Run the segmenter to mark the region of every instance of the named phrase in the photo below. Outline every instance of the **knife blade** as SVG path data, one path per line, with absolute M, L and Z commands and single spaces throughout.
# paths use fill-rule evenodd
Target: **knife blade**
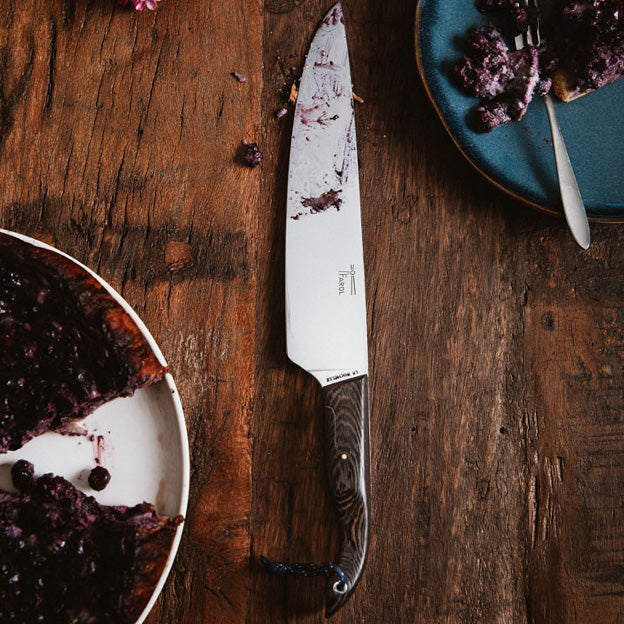
M 342 8 L 339 2 L 326 15 L 313 38 L 302 74 L 294 116 L 288 175 L 285 278 L 287 351 L 290 359 L 316 378 L 322 387 L 324 406 L 326 467 L 339 518 L 340 546 L 337 563 L 345 575 L 345 581 L 328 584 L 325 614 L 330 615 L 339 609 L 351 594 L 361 575 L 366 557 L 369 528 L 368 490 L 369 465 L 368 365 L 364 268 L 354 105 L 347 42 Z

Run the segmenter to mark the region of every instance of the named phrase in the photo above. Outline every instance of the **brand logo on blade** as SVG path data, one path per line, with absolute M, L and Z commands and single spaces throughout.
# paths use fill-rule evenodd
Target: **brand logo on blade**
M 338 294 L 341 295 L 346 294 L 347 290 L 347 283 L 349 283 L 349 292 L 351 296 L 356 295 L 355 269 L 354 264 L 350 265 L 350 270 L 346 271 L 338 271 Z

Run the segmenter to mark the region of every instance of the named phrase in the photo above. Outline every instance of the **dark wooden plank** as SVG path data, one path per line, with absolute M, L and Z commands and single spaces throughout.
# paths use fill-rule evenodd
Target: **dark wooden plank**
M 594 244 L 588 255 L 578 250 L 561 221 L 534 213 L 489 186 L 461 159 L 425 99 L 412 63 L 411 3 L 385 3 L 345 2 L 355 89 L 366 101 L 357 111 L 367 261 L 372 394 L 372 538 L 367 570 L 355 597 L 334 619 L 339 622 L 613 622 L 621 618 L 621 539 L 617 488 L 621 441 L 611 425 L 621 405 L 619 371 L 621 300 L 619 288 L 621 235 L 616 228 L 593 226 Z M 265 138 L 273 159 L 265 172 L 265 185 L 276 184 L 274 203 L 260 230 L 268 233 L 258 250 L 270 263 L 259 267 L 258 364 L 253 531 L 254 556 L 263 553 L 291 560 L 320 560 L 336 553 L 335 528 L 327 499 L 319 445 L 318 394 L 311 379 L 288 363 L 284 355 L 282 288 L 284 187 L 289 125 L 282 122 L 278 134 L 270 124 Z M 279 11 L 266 17 L 264 116 L 278 108 L 325 5 L 320 3 L 280 3 Z M 322 584 L 299 580 L 268 579 L 258 574 L 248 622 L 322 622 Z M 576 374 L 587 378 L 586 368 L 597 369 L 572 393 L 572 371 L 580 366 L 570 351 L 574 339 L 597 360 Z M 547 307 L 567 320 L 561 345 L 542 338 Z M 609 400 L 593 425 L 585 425 L 583 415 L 595 402 L 587 384 Z M 577 275 L 574 288 L 559 288 L 566 276 Z M 565 422 L 568 410 L 575 414 L 573 436 Z M 593 273 L 602 262 L 605 268 L 597 279 Z M 540 414 L 539 435 L 532 414 Z M 560 364 L 551 367 L 552 352 Z M 548 536 L 539 542 L 538 529 Z M 304 24 L 293 33 L 292 23 Z
M 573 253 L 566 258 L 558 251 L 559 237 L 548 237 L 532 247 L 539 255 L 529 282 L 530 294 L 526 311 L 527 340 L 526 345 L 527 423 L 529 485 L 530 567 L 530 612 L 535 622 L 622 622 L 624 617 L 624 530 L 621 487 L 624 477 L 624 430 L 622 424 L 623 371 L 622 280 L 624 267 L 619 251 L 622 247 L 621 232 L 602 227 L 594 229 L 594 242 L 588 254 Z
M 320 389 L 312 379 L 287 361 L 284 328 L 284 250 L 286 183 L 292 113 L 277 121 L 274 113 L 286 104 L 291 86 L 302 70 L 303 59 L 313 32 L 326 7 L 320 2 L 279 1 L 267 3 L 265 17 L 263 117 L 263 145 L 265 149 L 262 186 L 268 202 L 259 213 L 258 265 L 257 269 L 258 291 L 255 416 L 253 425 L 254 445 L 252 515 L 252 593 L 246 622 L 322 621 L 324 604 L 324 579 L 279 578 L 269 576 L 257 563 L 261 554 L 275 560 L 318 562 L 330 559 L 337 553 L 338 527 L 333 522 L 332 510 L 324 478 L 323 445 L 323 415 Z
M 370 554 L 364 578 L 353 599 L 333 618 L 338 622 L 525 621 L 525 539 L 524 434 L 521 415 L 522 390 L 518 376 L 509 379 L 520 353 L 513 341 L 522 328 L 522 295 L 512 287 L 517 219 L 507 217 L 501 208 L 514 204 L 477 180 L 448 140 L 424 96 L 413 63 L 412 3 L 345 2 L 355 92 L 366 100 L 356 108 L 361 177 L 368 292 L 372 406 L 372 529 Z M 268 233 L 258 250 L 270 263 L 259 267 L 258 373 L 255 428 L 253 553 L 291 560 L 323 560 L 336 554 L 336 526 L 327 497 L 320 448 L 320 400 L 314 381 L 286 361 L 283 334 L 283 212 L 289 124 L 281 122 L 278 136 L 271 125 L 265 137 L 272 159 L 264 169 L 265 184 L 277 184 L 274 202 L 259 231 Z M 265 52 L 265 117 L 278 107 L 326 5 L 312 2 L 267 16 L 265 30 L 271 33 Z M 258 574 L 249 622 L 322 622 L 322 584 L 296 579 L 268 579 Z
M 46 239 L 96 269 L 124 294 L 154 333 L 173 369 L 186 413 L 192 452 L 192 489 L 184 538 L 174 571 L 149 622 L 237 622 L 244 619 L 248 597 L 247 570 L 249 546 L 250 450 L 249 425 L 253 401 L 255 297 L 255 208 L 259 194 L 259 175 L 233 161 L 241 138 L 253 139 L 260 124 L 262 3 L 248 1 L 163 2 L 157 12 L 133 13 L 109 1 L 52 0 L 32 5 L 4 2 L 0 8 L 0 210 L 2 226 Z M 241 85 L 229 75 L 234 70 L 249 74 L 249 80 Z

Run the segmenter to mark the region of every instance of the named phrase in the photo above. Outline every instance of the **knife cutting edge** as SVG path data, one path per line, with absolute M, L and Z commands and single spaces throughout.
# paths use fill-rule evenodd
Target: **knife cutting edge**
M 327 14 L 321 23 L 310 46 L 300 83 L 293 125 L 288 177 L 285 280 L 287 349 L 289 358 L 316 378 L 322 386 L 324 404 L 326 467 L 340 525 L 340 551 L 336 561 L 345 579 L 327 584 L 326 615 L 334 614 L 350 596 L 362 573 L 367 551 L 369 528 L 368 492 L 369 464 L 368 364 L 365 289 L 355 122 L 351 76 L 342 7 L 339 2 Z

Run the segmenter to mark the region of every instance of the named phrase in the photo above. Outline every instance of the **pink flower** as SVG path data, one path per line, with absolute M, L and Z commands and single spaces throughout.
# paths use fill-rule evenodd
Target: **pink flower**
M 160 0 L 134 0 L 134 8 L 138 11 L 142 11 L 146 7 L 151 10 L 155 10 L 157 7 L 157 2 Z
M 161 0 L 118 0 L 118 3 L 123 6 L 127 6 L 129 3 L 136 11 L 141 11 L 145 8 L 147 8 L 154 11 L 157 7 L 157 3 Z

